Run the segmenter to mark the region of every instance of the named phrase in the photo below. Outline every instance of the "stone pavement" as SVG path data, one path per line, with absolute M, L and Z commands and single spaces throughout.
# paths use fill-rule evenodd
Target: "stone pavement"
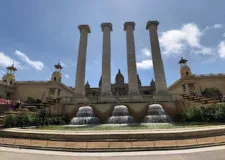
M 71 160 L 127 160 L 129 157 L 129 160 L 166 160 L 164 159 L 171 160 L 197 160 L 201 159 L 208 160 L 224 160 L 225 158 L 225 146 L 220 146 L 218 147 L 212 147 L 196 149 L 183 150 L 165 151 L 157 151 L 135 152 L 126 152 L 100 153 L 102 152 L 96 153 L 92 153 L 70 152 L 63 152 L 30 150 L 24 149 L 17 149 L 0 147 L 0 154 L 1 160 L 14 160 L 12 159 L 21 160 L 53 160 L 51 159 L 58 160 L 64 160 L 62 159 Z

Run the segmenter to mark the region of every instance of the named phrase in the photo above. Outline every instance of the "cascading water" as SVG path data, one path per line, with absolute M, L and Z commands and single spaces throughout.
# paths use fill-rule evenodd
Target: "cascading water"
M 162 105 L 158 104 L 151 104 L 153 105 L 149 105 L 148 109 L 148 113 L 147 116 L 146 115 L 143 121 L 145 123 L 167 123 L 171 122 L 171 117 L 167 115 L 167 114 L 163 108 Z
M 123 124 L 134 123 L 135 121 L 135 119 L 130 115 L 127 107 L 123 105 L 118 105 L 114 107 L 112 114 L 111 118 L 110 116 L 109 118 L 107 122 L 107 123 L 114 124 Z
M 99 122 L 99 120 L 95 115 L 92 107 L 88 106 L 83 106 L 79 108 L 77 113 L 76 116 L 77 117 L 72 118 L 71 123 L 71 124 L 76 125 L 94 124 L 98 124 Z

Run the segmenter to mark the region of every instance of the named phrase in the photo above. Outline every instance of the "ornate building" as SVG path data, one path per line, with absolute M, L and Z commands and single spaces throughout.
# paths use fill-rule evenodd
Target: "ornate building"
M 171 85 L 168 89 L 172 94 L 179 94 L 177 95 L 184 94 L 192 94 L 194 93 L 198 95 L 201 95 L 202 91 L 207 88 L 212 88 L 219 89 L 225 96 L 225 74 L 221 73 L 217 74 L 205 74 L 200 75 L 192 74 L 191 68 L 188 66 L 187 62 L 188 60 L 181 58 L 180 62 L 179 60 L 180 68 L 180 79 L 179 79 Z
M 128 95 L 128 91 L 129 87 L 128 88 L 128 83 L 125 83 L 123 74 L 122 74 L 120 70 L 118 70 L 118 72 L 115 78 L 115 83 L 113 84 L 111 84 L 111 91 L 113 95 L 114 96 L 118 97 L 119 96 L 126 96 Z M 155 80 L 154 82 L 153 78 L 149 86 L 143 86 L 141 85 L 141 81 L 138 75 L 137 76 L 138 82 L 138 86 L 141 95 L 153 95 L 153 94 L 155 90 Z M 100 96 L 101 92 L 102 82 L 102 76 L 99 81 L 99 83 L 98 88 L 91 88 L 88 82 L 88 80 L 85 85 L 85 90 L 86 96 L 91 98 L 92 97 L 96 96 Z

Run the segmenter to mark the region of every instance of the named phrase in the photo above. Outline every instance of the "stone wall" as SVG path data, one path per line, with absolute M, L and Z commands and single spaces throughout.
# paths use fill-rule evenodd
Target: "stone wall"
M 46 85 L 42 84 L 19 84 L 17 85 L 16 86 L 15 99 L 19 99 L 22 102 L 26 101 L 28 97 L 31 97 L 35 99 L 39 99 L 42 100 L 43 92 L 46 87 Z
M 83 106 L 85 105 L 73 104 L 55 104 L 57 105 L 53 105 L 46 109 L 47 112 L 53 114 L 58 114 L 67 115 L 72 118 L 73 117 L 75 117 L 79 107 Z M 141 122 L 143 119 L 147 114 L 147 109 L 150 104 L 153 104 L 149 102 L 150 103 L 125 103 L 121 104 L 127 106 L 130 113 L 138 122 Z M 113 110 L 113 107 L 117 105 L 116 103 L 111 103 L 99 104 L 95 103 L 97 104 L 92 104 L 88 106 L 92 106 L 94 111 L 96 115 L 104 124 L 111 115 Z M 172 117 L 174 117 L 177 113 L 179 110 L 179 108 L 183 108 L 182 103 L 172 102 L 163 102 L 165 103 L 160 103 L 168 114 Z

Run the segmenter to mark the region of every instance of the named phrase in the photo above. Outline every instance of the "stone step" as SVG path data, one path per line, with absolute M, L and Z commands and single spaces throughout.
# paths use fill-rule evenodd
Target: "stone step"
M 217 100 L 209 100 L 208 103 L 219 103 L 221 101 Z
M 5 115 L 0 115 L 0 119 L 5 117 Z

